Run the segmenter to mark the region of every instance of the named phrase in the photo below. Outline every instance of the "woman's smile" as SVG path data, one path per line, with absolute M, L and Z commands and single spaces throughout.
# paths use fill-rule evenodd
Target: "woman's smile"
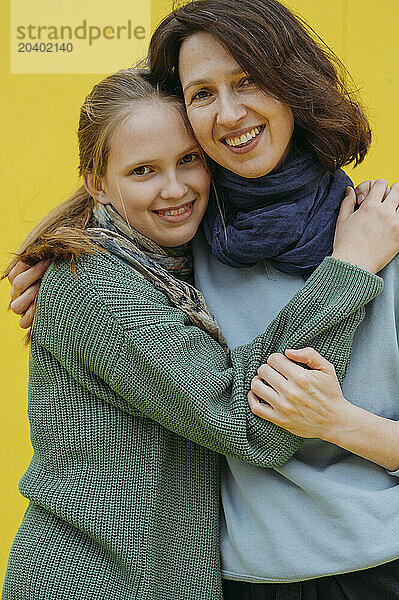
M 265 128 L 265 125 L 260 125 L 249 129 L 245 128 L 244 133 L 238 132 L 232 132 L 225 136 L 221 139 L 222 143 L 226 145 L 232 152 L 240 154 L 246 153 L 252 151 L 256 147 Z

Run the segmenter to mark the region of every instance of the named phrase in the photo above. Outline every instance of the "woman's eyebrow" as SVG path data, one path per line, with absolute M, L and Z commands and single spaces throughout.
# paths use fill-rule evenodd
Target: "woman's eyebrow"
M 191 87 L 199 85 L 204 85 L 202 84 L 206 83 L 206 80 L 202 79 L 203 80 L 199 79 L 200 80 L 195 80 L 191 82 L 184 88 L 183 89 L 183 93 L 185 92 Z
M 199 79 L 189 82 L 183 89 L 183 93 L 187 91 L 190 87 L 201 85 L 208 83 L 208 79 Z M 236 69 L 235 69 L 227 74 L 228 76 L 233 77 L 239 74 L 243 74 L 245 73 L 241 67 L 240 67 Z

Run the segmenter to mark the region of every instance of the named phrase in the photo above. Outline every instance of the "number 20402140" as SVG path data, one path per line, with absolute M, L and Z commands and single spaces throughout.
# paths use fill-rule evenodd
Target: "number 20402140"
M 22 43 L 22 42 L 18 44 L 18 52 L 54 52 L 73 52 L 73 43 L 62 43 L 62 44 L 47 42 L 49 43 L 37 43 L 33 44 L 29 43 Z

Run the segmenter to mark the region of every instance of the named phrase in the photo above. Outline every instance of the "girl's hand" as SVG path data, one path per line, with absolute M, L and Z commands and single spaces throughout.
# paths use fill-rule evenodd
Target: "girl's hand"
M 354 190 L 356 195 L 357 205 L 360 206 L 367 196 L 375 182 L 374 180 L 367 180 L 360 183 Z M 388 194 L 391 190 L 391 188 L 388 184 L 384 197 L 384 201 Z
M 36 311 L 36 302 L 41 280 L 44 274 L 51 262 L 50 260 L 44 260 L 31 267 L 20 260 L 11 271 L 8 277 L 9 281 L 12 286 L 11 291 L 11 299 L 10 308 L 14 313 L 22 316 L 19 322 L 20 328 L 27 329 L 32 326 Z
M 375 181 L 371 180 L 367 180 L 362 182 L 354 189 L 358 206 L 360 206 L 368 194 L 371 190 L 371 187 L 374 185 Z
M 390 188 L 385 180 L 380 179 L 375 182 L 365 182 L 357 187 L 360 206 L 355 212 L 356 202 L 356 193 L 352 188 L 348 188 L 346 196 L 342 204 L 337 223 L 332 256 L 341 260 L 354 264 L 374 273 L 380 271 L 399 251 L 399 213 L 398 209 L 399 201 L 399 184 L 395 183 Z
M 331 442 L 338 427 L 342 432 L 348 422 L 353 421 L 350 417 L 352 406 L 343 396 L 333 365 L 312 348 L 306 348 L 301 350 L 286 350 L 286 356 L 277 353 L 270 355 L 266 364 L 261 365 L 258 370 L 258 375 L 253 378 L 250 391 L 247 397 L 251 410 L 254 414 L 304 438 L 318 438 Z M 292 361 L 307 365 L 311 370 L 306 369 Z M 259 398 L 266 402 L 260 403 Z

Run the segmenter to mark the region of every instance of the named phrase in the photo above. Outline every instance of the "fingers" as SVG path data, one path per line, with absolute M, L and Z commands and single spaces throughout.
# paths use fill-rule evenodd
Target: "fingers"
M 268 404 L 261 404 L 258 399 L 256 395 L 251 391 L 247 395 L 247 399 L 252 413 L 266 420 L 276 423 L 278 417 L 276 412 L 273 407 Z
M 302 377 L 304 373 L 304 368 L 296 364 L 283 355 L 284 354 L 272 353 L 267 360 L 267 364 L 273 369 L 279 373 L 286 379 L 292 379 L 296 380 Z M 265 377 L 261 374 L 262 379 L 268 380 L 268 373 L 265 373 Z M 263 372 L 263 365 L 258 369 L 258 374 Z M 297 362 L 302 362 L 298 360 Z M 309 351 L 312 349 L 308 349 Z
M 357 204 L 360 206 L 367 197 L 372 188 L 376 182 L 372 180 L 367 180 L 362 182 L 355 188 L 355 192 L 357 200 Z M 391 186 L 387 185 L 381 201 L 383 201 L 387 198 L 391 191 Z M 385 180 L 381 179 L 380 182 L 385 182 Z
M 389 205 L 395 210 L 398 208 L 399 202 L 399 183 L 395 183 L 390 187 L 389 188 L 389 192 L 388 192 L 384 201 L 384 204 Z
M 267 363 L 260 366 L 258 370 L 258 375 L 253 378 L 251 384 L 251 391 L 255 396 L 259 404 L 259 398 L 268 404 L 274 411 L 274 423 L 281 424 L 277 421 L 283 403 L 287 401 L 295 403 L 305 397 L 310 391 L 314 391 L 314 386 L 318 383 L 314 379 L 315 373 L 322 374 L 322 377 L 329 376 L 336 380 L 335 368 L 332 364 L 311 347 L 298 350 L 286 350 L 286 354 L 291 360 L 280 354 L 276 353 L 270 355 Z M 310 370 L 296 364 L 292 360 L 309 366 Z M 257 415 L 262 416 L 257 408 Z M 270 414 L 267 418 L 271 421 Z M 326 380 L 322 380 L 324 385 Z
M 267 363 L 260 366 L 257 373 L 251 383 L 251 389 L 256 395 L 275 407 L 279 395 L 285 395 L 289 389 L 292 389 L 292 384 L 296 385 L 302 388 L 306 387 L 309 382 L 309 371 L 291 361 L 282 354 L 274 353 L 268 357 Z M 299 351 L 291 350 L 293 358 L 297 362 L 303 363 L 309 365 L 312 369 L 316 369 L 330 374 L 334 370 L 333 366 L 314 350 L 310 347 Z M 287 379 L 290 385 L 287 388 Z
M 36 313 L 36 301 L 34 301 L 29 307 L 25 313 L 21 318 L 19 321 L 19 326 L 23 329 L 27 329 L 32 326 Z
M 367 205 L 378 204 L 382 203 L 387 194 L 388 182 L 384 179 L 379 179 L 375 181 L 366 197 L 362 203 L 362 207 Z
M 298 362 L 307 365 L 310 369 L 315 370 L 321 371 L 327 374 L 331 374 L 335 370 L 333 365 L 326 359 L 315 350 L 310 347 L 305 348 L 296 350 L 288 349 L 284 352 L 290 360 Z
M 273 355 L 268 359 L 268 363 L 262 364 L 258 369 L 257 374 L 259 378 L 265 381 L 270 385 L 276 389 L 280 388 L 286 381 L 285 377 L 277 367 L 271 366 L 273 363 Z M 275 364 L 278 365 L 280 356 L 284 360 L 284 356 L 280 354 L 276 354 Z
M 21 261 L 18 261 L 18 262 L 9 273 L 8 278 L 11 285 L 12 285 L 17 275 L 29 269 L 31 267 L 25 263 Z
M 355 192 L 352 187 L 347 187 L 346 191 L 346 195 L 341 205 L 338 217 L 338 221 L 343 220 L 350 216 L 354 211 L 356 204 L 356 196 Z
M 389 194 L 391 190 L 391 186 L 388 185 L 386 191 L 384 195 L 383 201 L 385 201 L 385 200 Z
M 277 391 L 281 389 L 278 383 L 270 384 L 266 383 L 261 379 L 257 375 L 252 379 L 251 386 L 251 390 L 255 395 L 273 406 L 278 397 Z M 282 376 L 275 372 L 276 377 L 280 377 Z M 283 377 L 284 381 L 286 381 Z
M 372 185 L 374 185 L 375 181 L 373 180 L 367 180 L 363 182 L 362 182 L 355 188 L 355 192 L 357 200 L 357 204 L 360 205 L 366 197 L 369 192 L 371 189 Z
M 31 267 L 30 267 L 20 260 L 10 273 L 9 279 L 12 284 L 11 295 L 12 302 L 13 301 L 26 291 L 31 285 L 41 280 L 45 272 L 51 263 L 51 260 L 43 260 Z M 13 274 L 14 280 L 12 282 L 10 278 L 12 272 Z
M 27 311 L 39 292 L 40 282 L 32 285 L 24 292 L 17 298 L 10 303 L 10 308 L 15 314 L 22 315 Z

